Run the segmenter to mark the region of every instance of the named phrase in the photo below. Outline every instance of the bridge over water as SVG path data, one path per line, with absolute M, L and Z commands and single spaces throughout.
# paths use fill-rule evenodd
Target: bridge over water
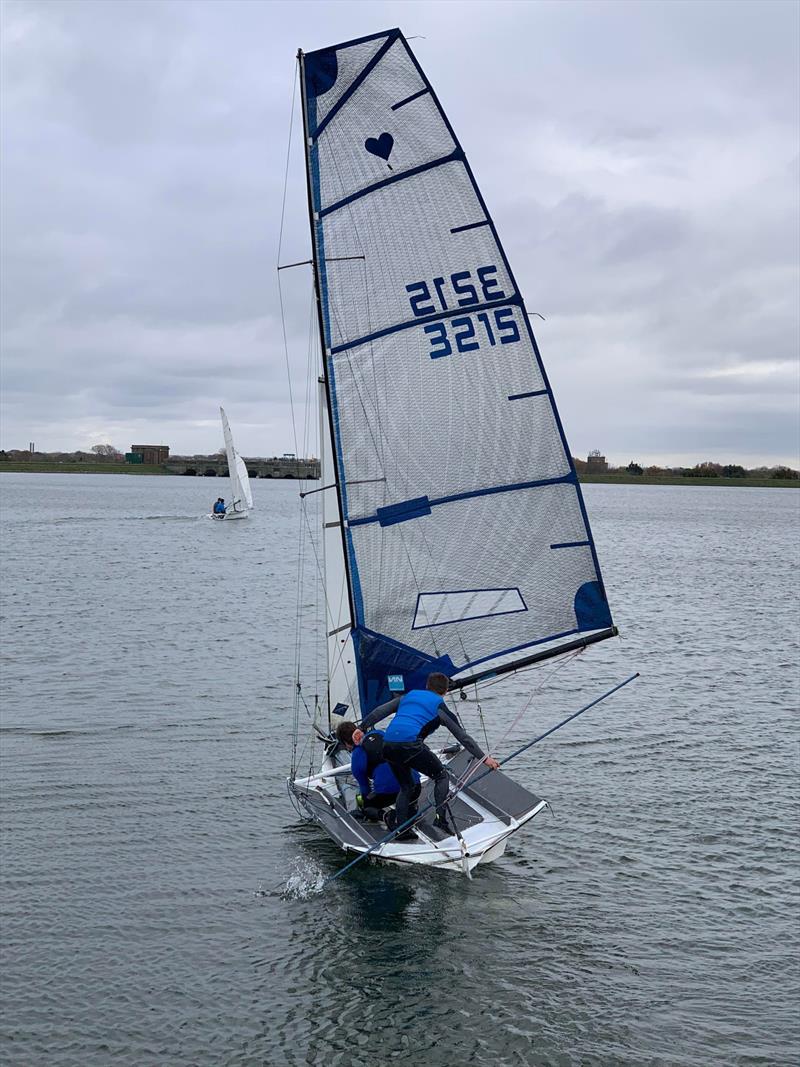
M 299 479 L 319 479 L 320 473 L 319 459 L 314 458 L 276 457 L 243 458 L 250 478 Z M 162 466 L 171 473 L 186 476 L 228 477 L 228 459 L 223 455 L 212 455 L 208 456 L 171 456 Z

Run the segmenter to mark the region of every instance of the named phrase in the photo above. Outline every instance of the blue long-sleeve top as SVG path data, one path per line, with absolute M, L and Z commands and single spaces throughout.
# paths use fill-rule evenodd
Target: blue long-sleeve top
M 423 740 L 439 727 L 444 726 L 472 756 L 478 759 L 484 759 L 484 753 L 474 740 L 463 728 L 441 698 L 436 704 L 435 695 L 427 691 L 420 691 L 426 703 L 432 705 L 432 709 L 428 714 L 427 721 L 415 732 L 418 739 Z M 401 703 L 407 697 L 412 705 L 419 692 L 411 690 L 405 697 L 398 697 L 374 709 L 361 723 L 362 730 L 366 731 L 391 714 L 402 714 Z

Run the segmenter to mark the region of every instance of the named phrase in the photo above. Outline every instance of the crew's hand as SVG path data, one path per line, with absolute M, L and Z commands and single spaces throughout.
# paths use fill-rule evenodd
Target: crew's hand
M 364 797 L 360 794 L 356 794 L 356 804 L 358 809 L 363 809 L 364 805 Z
M 488 755 L 484 757 L 483 762 L 493 770 L 498 770 L 500 767 L 500 763 L 495 759 Z

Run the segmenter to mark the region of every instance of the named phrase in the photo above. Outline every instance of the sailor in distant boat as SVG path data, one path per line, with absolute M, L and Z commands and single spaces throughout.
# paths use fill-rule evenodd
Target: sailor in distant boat
M 358 811 L 357 816 L 377 822 L 383 810 L 394 804 L 400 789 L 400 785 L 390 766 L 381 756 L 383 733 L 377 730 L 366 734 L 351 720 L 339 724 L 336 730 L 336 737 L 351 754 L 351 771 L 360 789 L 356 799 Z M 412 770 L 413 786 L 410 803 L 414 804 L 420 793 L 420 774 Z
M 213 513 L 219 515 L 224 515 L 226 512 L 226 506 L 223 497 L 218 498 L 213 507 Z
M 433 673 L 428 676 L 425 690 L 412 690 L 404 695 L 374 709 L 360 724 L 365 732 L 392 712 L 394 716 L 383 734 L 382 756 L 389 764 L 400 785 L 395 811 L 398 826 L 410 819 L 413 787 L 413 771 L 419 771 L 434 781 L 434 799 L 436 807 L 435 824 L 448 833 L 453 833 L 455 829 L 448 824 L 445 808 L 448 791 L 448 775 L 443 765 L 424 743 L 424 739 L 441 726 L 445 726 L 468 752 L 492 769 L 499 769 L 499 762 L 483 752 L 473 739 L 466 733 L 442 700 L 449 687 L 449 679 L 442 673 Z

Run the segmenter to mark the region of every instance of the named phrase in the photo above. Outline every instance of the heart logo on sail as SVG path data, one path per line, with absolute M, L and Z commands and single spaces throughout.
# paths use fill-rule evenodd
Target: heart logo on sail
M 394 138 L 388 132 L 384 132 L 377 138 L 370 137 L 365 140 L 365 149 L 372 154 L 388 162 L 394 143 Z

